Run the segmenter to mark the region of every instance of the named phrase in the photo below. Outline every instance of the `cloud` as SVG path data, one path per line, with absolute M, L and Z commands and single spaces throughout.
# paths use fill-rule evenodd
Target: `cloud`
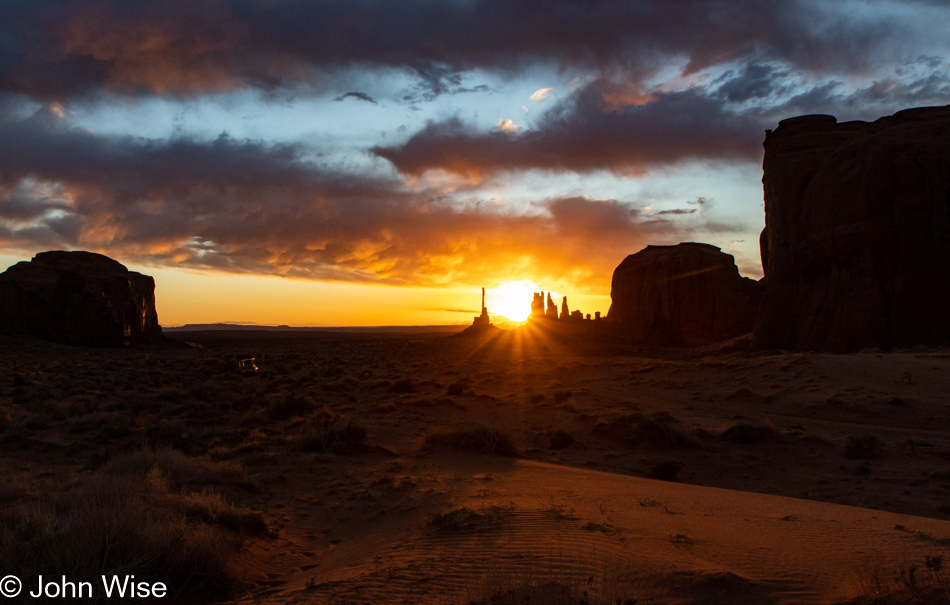
M 464 124 L 456 118 L 428 124 L 402 145 L 372 148 L 373 153 L 390 161 L 402 173 L 417 176 L 429 170 L 440 169 L 472 179 L 480 179 L 502 172 L 530 169 L 583 172 L 609 170 L 619 174 L 637 175 L 650 169 L 690 160 L 706 160 L 728 162 L 760 162 L 764 123 L 758 116 L 740 115 L 727 110 L 723 100 L 708 96 L 698 89 L 650 95 L 651 101 L 636 105 L 618 106 L 614 100 L 621 96 L 617 86 L 599 79 L 580 90 L 545 114 L 534 129 L 521 133 L 496 131 L 484 133 Z
M 335 98 L 334 101 L 340 102 L 348 98 L 353 98 L 364 101 L 374 104 L 378 104 L 375 98 L 366 93 L 360 92 L 348 92 L 344 94 Z
M 522 129 L 517 125 L 510 119 L 501 119 L 495 129 L 508 132 L 516 132 Z
M 548 94 L 554 88 L 548 87 L 546 88 L 542 88 L 535 91 L 530 97 L 531 100 L 538 101 L 545 99 Z
M 930 48 L 948 49 L 940 24 L 946 21 L 949 8 L 942 2 L 895 3 L 882 0 L 846 0 L 838 3 L 798 0 L 765 3 L 758 0 L 553 0 L 546 2 L 407 0 L 366 0 L 344 3 L 328 0 L 148 0 L 58 0 L 52 3 L 9 0 L 0 7 L 0 90 L 27 94 L 38 100 L 62 100 L 105 90 L 133 95 L 150 94 L 198 95 L 246 88 L 313 90 L 328 72 L 346 69 L 397 69 L 413 73 L 433 95 L 460 85 L 460 73 L 480 69 L 513 74 L 537 64 L 616 74 L 641 84 L 676 63 L 686 75 L 739 60 L 779 62 L 808 73 L 868 72 L 899 57 L 913 56 Z
M 46 106 L 27 119 L 0 118 L 0 246 L 7 250 L 35 251 L 52 248 L 80 248 L 104 252 L 122 260 L 243 273 L 275 274 L 312 279 L 428 285 L 476 284 L 522 278 L 527 271 L 538 281 L 572 284 L 580 288 L 603 288 L 621 257 L 650 243 L 672 243 L 686 238 L 700 223 L 690 225 L 645 214 L 635 201 L 558 197 L 539 200 L 528 211 L 510 212 L 489 203 L 463 205 L 428 189 L 410 189 L 397 179 L 333 171 L 308 160 L 313 151 L 294 145 L 275 145 L 223 136 L 205 141 L 183 138 L 166 140 L 98 135 L 78 128 Z
M 660 211 L 654 214 L 661 215 L 685 215 L 697 213 L 697 209 L 672 209 L 670 210 L 666 210 Z

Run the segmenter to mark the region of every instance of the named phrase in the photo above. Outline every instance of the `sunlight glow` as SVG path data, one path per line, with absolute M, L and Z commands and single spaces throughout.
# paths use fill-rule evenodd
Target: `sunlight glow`
M 502 316 L 513 321 L 522 321 L 526 320 L 531 311 L 532 293 L 539 291 L 538 285 L 529 280 L 519 280 L 517 281 L 507 281 L 502 283 L 497 287 L 486 292 L 486 306 L 492 315 Z

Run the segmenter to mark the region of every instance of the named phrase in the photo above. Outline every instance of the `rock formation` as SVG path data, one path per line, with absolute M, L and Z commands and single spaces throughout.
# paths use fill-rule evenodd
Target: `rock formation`
M 19 262 L 0 274 L 0 333 L 8 335 L 28 335 L 71 344 L 120 346 L 157 340 L 162 336 L 155 307 L 154 282 L 152 277 L 129 271 L 124 265 L 103 255 L 87 252 L 50 251 L 37 254 L 30 262 Z
M 479 316 L 475 316 L 473 322 L 472 326 L 475 327 L 486 326 L 491 325 L 490 320 L 485 303 L 485 289 L 486 288 L 482 287 L 481 306 L 481 313 Z
M 674 246 L 650 246 L 626 258 L 614 271 L 611 292 L 612 302 L 608 317 L 627 338 L 644 344 L 671 346 L 696 346 L 715 342 L 752 332 L 760 300 L 760 285 L 756 281 L 740 276 L 733 257 L 720 251 L 718 247 L 700 243 L 682 243 Z
M 546 317 L 545 316 L 544 293 L 543 291 L 539 293 L 533 293 L 533 297 L 531 305 L 531 312 L 529 318 L 532 319 L 538 319 Z
M 950 344 L 950 106 L 905 110 L 871 123 L 855 122 L 838 123 L 833 116 L 806 116 L 785 120 L 765 137 L 764 184 L 766 225 L 760 240 L 767 293 L 753 338 L 756 348 L 849 352 L 871 347 Z
M 560 312 L 558 312 L 558 308 L 549 292 L 546 299 L 543 291 L 539 293 L 534 293 L 531 308 L 530 320 L 536 320 L 541 319 L 563 321 L 584 321 L 584 314 L 579 310 L 570 311 L 567 301 L 567 296 L 562 297 Z M 590 314 L 587 314 L 587 320 L 591 319 Z M 599 319 L 599 311 L 597 314 Z
M 550 292 L 548 292 L 547 297 L 547 304 L 545 314 L 546 319 L 557 320 L 558 318 L 558 309 L 551 296 Z

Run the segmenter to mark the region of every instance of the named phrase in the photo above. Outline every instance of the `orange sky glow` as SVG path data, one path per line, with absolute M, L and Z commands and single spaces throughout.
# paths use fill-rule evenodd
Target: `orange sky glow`
M 160 323 L 173 326 L 189 323 L 209 323 L 228 322 L 265 325 L 324 326 L 428 325 L 469 324 L 480 311 L 480 288 L 441 288 L 407 287 L 323 282 L 267 276 L 256 276 L 129 266 L 156 279 L 156 301 Z M 514 321 L 524 320 L 530 311 L 533 281 L 523 280 L 486 285 L 486 305 L 493 316 L 503 316 Z M 571 294 L 566 291 L 571 309 L 579 308 L 585 313 L 606 312 L 609 305 L 609 295 Z M 555 290 L 558 305 L 563 294 Z

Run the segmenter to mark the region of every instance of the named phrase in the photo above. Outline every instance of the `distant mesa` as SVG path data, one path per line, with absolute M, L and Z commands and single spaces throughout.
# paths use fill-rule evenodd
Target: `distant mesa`
M 834 352 L 850 352 L 871 347 L 884 348 L 950 344 L 950 106 L 909 109 L 873 122 L 837 122 L 833 116 L 805 116 L 783 120 L 775 130 L 766 134 L 764 164 L 765 227 L 760 240 L 767 292 L 754 335 L 754 346 L 760 349 L 812 350 Z
M 161 340 L 162 331 L 158 323 L 154 293 L 155 285 L 152 277 L 128 270 L 124 265 L 104 255 L 81 251 L 50 251 L 37 254 L 31 261 L 19 262 L 0 274 L 0 335 L 29 336 L 76 345 L 119 346 Z
M 658 346 L 699 346 L 728 339 L 752 332 L 761 298 L 761 284 L 740 275 L 732 256 L 709 244 L 697 243 L 681 243 L 673 246 L 649 246 L 637 253 L 627 256 L 613 273 L 611 295 L 612 303 L 607 318 L 627 340 L 640 344 Z

